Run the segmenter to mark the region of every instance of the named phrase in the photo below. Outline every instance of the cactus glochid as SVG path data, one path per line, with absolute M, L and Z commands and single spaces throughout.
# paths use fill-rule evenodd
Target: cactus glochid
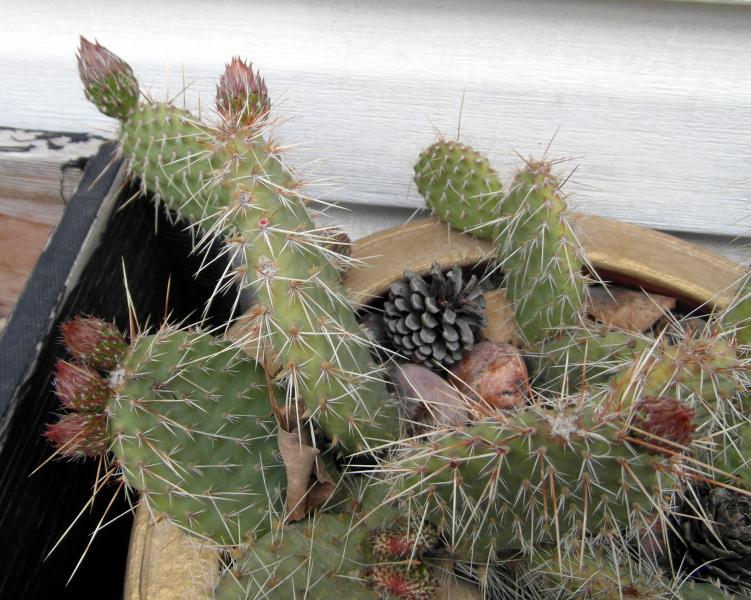
M 132 173 L 140 177 L 145 188 L 163 200 L 167 207 L 208 233 L 223 235 L 234 266 L 225 283 L 251 288 L 257 299 L 254 324 L 248 331 L 273 347 L 282 367 L 281 377 L 287 380 L 290 392 L 303 399 L 309 412 L 333 441 L 352 452 L 391 439 L 398 433 L 396 411 L 387 392 L 381 372 L 369 355 L 367 337 L 362 333 L 342 287 L 326 232 L 313 224 L 305 207 L 305 198 L 299 184 L 281 162 L 279 145 L 268 135 L 270 103 L 265 84 L 251 66 L 235 58 L 221 77 L 217 92 L 218 123 L 210 126 L 168 103 L 136 102 L 138 85 L 128 65 L 105 49 L 82 38 L 78 63 L 87 96 L 104 112 L 120 119 L 120 145 Z

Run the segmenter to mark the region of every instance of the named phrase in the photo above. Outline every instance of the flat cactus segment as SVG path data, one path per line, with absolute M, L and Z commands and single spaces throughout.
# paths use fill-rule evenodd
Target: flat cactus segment
M 209 130 L 186 111 L 165 103 L 147 103 L 138 106 L 121 124 L 120 133 L 121 148 L 131 171 L 140 177 L 144 187 L 152 192 L 181 217 L 208 230 L 212 228 L 221 214 L 221 210 L 229 201 L 222 190 L 210 185 L 217 164 Z
M 218 292 L 239 283 L 239 288 L 251 287 L 257 299 L 255 331 L 248 332 L 274 349 L 289 387 L 289 395 L 302 398 L 307 409 L 334 442 L 351 451 L 377 446 L 398 436 L 398 416 L 381 374 L 370 355 L 368 338 L 360 328 L 340 280 L 341 274 L 335 263 L 342 258 L 331 249 L 326 229 L 316 228 L 308 214 L 300 184 L 284 166 L 279 155 L 279 146 L 268 136 L 267 115 L 270 104 L 262 78 L 238 58 L 228 65 L 218 89 L 218 112 L 222 121 L 215 126 L 205 125 L 185 111 L 165 103 L 144 103 L 121 115 L 120 143 L 132 173 L 140 177 L 145 188 L 156 194 L 172 210 L 208 234 L 224 236 L 226 252 L 233 264 L 217 287 Z M 122 71 L 125 63 L 112 55 Z
M 378 600 L 382 596 L 368 586 L 366 567 L 371 559 L 367 527 L 354 527 L 350 516 L 327 514 L 305 522 L 289 525 L 280 530 L 271 532 L 248 549 L 243 557 L 224 573 L 214 594 L 214 600 L 288 600 L 294 598 L 304 598 L 308 600 L 331 600 L 337 598 L 352 600 Z
M 454 141 L 439 140 L 422 151 L 414 167 L 414 180 L 428 207 L 440 218 L 455 228 L 481 238 L 491 239 L 495 233 L 495 225 L 499 217 L 499 207 L 502 197 L 502 185 L 496 172 L 485 157 L 468 146 Z
M 497 253 L 499 262 L 506 275 L 507 297 L 514 303 L 516 319 L 522 333 L 529 344 L 533 345 L 565 328 L 579 326 L 582 317 L 586 290 L 586 279 L 582 273 L 583 253 L 572 226 L 567 217 L 567 205 L 560 191 L 561 183 L 552 173 L 552 163 L 548 161 L 530 161 L 518 172 L 502 204 L 503 221 L 497 239 Z
M 457 557 L 481 564 L 508 549 L 533 549 L 537 544 L 554 542 L 570 537 L 582 528 L 592 535 L 639 525 L 652 510 L 667 510 L 660 499 L 662 490 L 670 486 L 671 466 L 661 456 L 650 456 L 622 440 L 624 433 L 621 425 L 596 418 L 592 407 L 551 412 L 537 407 L 509 417 L 508 422 L 484 422 L 470 428 L 439 432 L 422 442 L 407 447 L 402 455 L 384 467 L 393 486 L 392 496 L 401 498 L 412 514 L 421 515 L 442 528 L 442 532 Z
M 128 484 L 142 492 L 153 510 L 167 515 L 179 527 L 219 545 L 237 545 L 266 533 L 283 512 L 282 495 L 286 479 L 284 468 L 278 457 L 275 435 L 276 423 L 272 416 L 263 370 L 253 361 L 241 355 L 226 342 L 218 341 L 207 334 L 164 328 L 154 335 L 139 337 L 119 369 L 112 374 L 116 394 L 108 406 L 108 429 L 112 440 L 111 447 Z
M 352 452 L 398 436 L 397 413 L 386 389 L 383 375 L 369 354 L 369 342 L 356 321 L 353 309 L 341 285 L 339 272 L 329 259 L 326 241 L 313 224 L 278 156 L 270 152 L 263 138 L 246 141 L 242 135 L 232 135 L 226 143 L 237 158 L 221 186 L 233 199 L 244 199 L 227 208 L 224 218 L 236 233 L 236 242 L 242 246 L 245 267 L 244 280 L 256 293 L 259 335 L 277 351 L 282 368 L 282 376 L 304 401 L 308 410 L 329 437 Z

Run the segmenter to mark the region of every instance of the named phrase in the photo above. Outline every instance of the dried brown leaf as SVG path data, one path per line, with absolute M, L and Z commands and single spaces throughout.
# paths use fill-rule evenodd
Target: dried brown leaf
M 325 502 L 334 492 L 336 484 L 326 469 L 319 450 L 312 445 L 309 431 L 304 426 L 301 432 L 294 425 L 296 420 L 292 419 L 293 431 L 286 431 L 280 426 L 278 430 L 278 446 L 284 462 L 287 476 L 287 488 L 286 492 L 288 513 L 287 520 L 291 522 L 302 519 L 309 511 Z
M 613 327 L 634 331 L 644 332 L 653 326 L 666 312 L 676 307 L 676 299 L 668 296 L 616 287 L 606 289 L 602 287 L 590 287 L 589 292 L 589 300 L 587 311 L 591 318 L 605 323 Z

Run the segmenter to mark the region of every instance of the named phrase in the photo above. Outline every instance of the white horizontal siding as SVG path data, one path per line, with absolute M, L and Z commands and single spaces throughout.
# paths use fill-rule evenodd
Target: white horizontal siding
M 304 144 L 291 153 L 304 174 L 331 180 L 327 193 L 334 199 L 375 206 L 417 206 L 420 202 L 410 185 L 411 166 L 420 148 L 432 141 L 435 131 L 455 136 L 462 102 L 461 137 L 489 154 L 506 179 L 519 161 L 514 152 L 541 154 L 555 134 L 548 156 L 572 158 L 559 166 L 563 174 L 579 167 L 567 186 L 578 209 L 669 230 L 732 235 L 749 233 L 751 188 L 751 6 L 633 1 L 496 1 L 428 2 L 424 0 L 364 2 L 298 0 L 138 2 L 98 3 L 71 0 L 54 2 L 0 0 L 3 28 L 0 38 L 0 126 L 111 133 L 113 125 L 85 101 L 76 77 L 74 55 L 79 32 L 97 39 L 128 60 L 157 99 L 181 88 L 183 68 L 188 82 L 188 107 L 209 106 L 222 64 L 235 53 L 256 61 L 267 79 L 279 115 L 292 117 L 279 128 L 284 142 Z

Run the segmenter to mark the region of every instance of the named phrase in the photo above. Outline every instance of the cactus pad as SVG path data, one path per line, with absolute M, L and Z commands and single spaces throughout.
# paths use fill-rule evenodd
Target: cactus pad
M 245 555 L 224 573 L 214 594 L 214 600 L 235 600 L 246 599 L 285 600 L 296 598 L 311 600 L 329 600 L 335 598 L 346 598 L 350 600 L 378 600 L 381 596 L 370 588 L 366 579 L 365 565 L 371 560 L 367 527 L 354 527 L 350 516 L 328 514 L 309 521 L 290 525 L 281 530 L 272 531 L 248 549 Z
M 486 158 L 468 146 L 453 141 L 439 140 L 424 150 L 414 166 L 415 182 L 428 207 L 441 219 L 456 228 L 482 238 L 492 238 L 495 233 L 495 225 L 499 216 L 499 207 L 502 197 L 502 185 L 495 171 Z
M 221 545 L 233 545 L 246 542 L 267 532 L 283 513 L 282 495 L 285 483 L 285 472 L 277 456 L 275 434 L 276 422 L 272 416 L 263 372 L 254 361 L 239 355 L 228 343 L 218 341 L 208 335 L 166 328 L 151 336 L 141 336 L 118 370 L 111 375 L 116 394 L 108 406 L 108 427 L 113 451 L 128 484 L 141 491 L 153 510 L 167 514 L 173 522 L 185 530 Z

